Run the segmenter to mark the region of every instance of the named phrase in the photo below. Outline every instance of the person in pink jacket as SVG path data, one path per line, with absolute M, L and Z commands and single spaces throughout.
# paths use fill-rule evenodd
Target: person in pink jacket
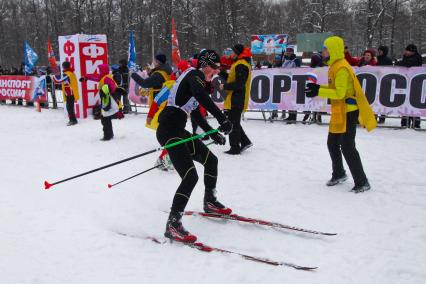
M 82 82 L 89 80 L 92 81 L 99 82 L 98 86 L 101 102 L 101 113 L 102 115 L 101 120 L 103 127 L 103 137 L 100 141 L 107 141 L 113 139 L 114 135 L 112 125 L 112 118 L 118 118 L 120 119 L 124 117 L 119 110 L 119 106 L 113 95 L 117 89 L 117 85 L 113 79 L 107 64 L 102 64 L 98 66 L 98 74 L 88 75 L 79 79 Z

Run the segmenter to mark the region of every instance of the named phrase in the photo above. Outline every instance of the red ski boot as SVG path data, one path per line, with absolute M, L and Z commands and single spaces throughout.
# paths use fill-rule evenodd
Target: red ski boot
M 180 242 L 188 243 L 192 243 L 196 242 L 197 238 L 196 236 L 191 234 L 187 231 L 186 231 L 181 222 L 182 214 L 183 213 L 178 213 L 176 214 L 170 213 L 169 218 L 166 225 L 166 230 L 164 234 L 164 236 L 172 240 Z

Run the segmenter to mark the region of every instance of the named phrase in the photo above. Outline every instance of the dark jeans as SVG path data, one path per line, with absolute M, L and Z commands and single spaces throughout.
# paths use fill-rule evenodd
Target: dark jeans
M 204 145 L 200 139 L 198 139 L 167 149 L 167 150 L 174 167 L 178 173 L 182 180 L 174 196 L 171 211 L 175 213 L 184 211 L 193 190 L 198 180 L 198 175 L 193 161 L 197 161 L 204 166 L 204 176 L 205 192 L 207 196 L 212 195 L 215 188 L 218 172 L 218 158 Z M 157 140 L 163 146 L 189 137 L 192 135 L 186 130 L 173 127 L 166 127 L 161 122 L 156 132 Z
M 105 139 L 109 139 L 113 138 L 114 134 L 113 132 L 112 121 L 113 116 L 106 117 L 102 116 L 101 118 L 101 122 L 103 126 L 103 131 L 104 137 Z
M 75 122 L 77 121 L 74 108 L 74 103 L 75 101 L 74 96 L 67 96 L 66 99 L 66 108 L 68 113 L 69 121 L 71 122 Z
M 329 133 L 327 142 L 328 148 L 332 162 L 333 173 L 332 174 L 333 178 L 339 178 L 345 174 L 342 158 L 342 153 L 348 165 L 356 186 L 362 186 L 367 182 L 367 178 L 364 172 L 361 160 L 355 144 L 356 130 L 358 120 L 359 110 L 347 113 L 347 119 L 346 132 L 341 134 Z
M 241 147 L 241 145 L 247 145 L 251 143 L 250 139 L 247 136 L 241 125 L 241 122 L 242 110 L 236 109 L 232 109 L 228 111 L 228 119 L 230 120 L 233 125 L 233 127 L 232 131 L 229 135 L 230 146 L 233 147 Z

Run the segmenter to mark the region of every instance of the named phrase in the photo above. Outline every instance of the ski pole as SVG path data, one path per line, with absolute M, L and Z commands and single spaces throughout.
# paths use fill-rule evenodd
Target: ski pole
M 218 132 L 218 129 L 213 129 L 211 130 L 201 134 L 197 135 L 172 143 L 166 145 L 134 156 L 106 165 L 80 174 L 54 182 L 55 183 L 50 183 L 47 181 L 44 182 L 45 190 L 47 190 L 53 186 L 67 181 L 99 171 L 119 164 L 138 158 L 164 149 L 168 149 L 187 142 L 201 138 L 202 138 L 211 134 Z
M 143 171 L 132 176 L 122 180 L 113 184 L 107 184 L 108 188 L 111 188 L 115 186 L 128 180 L 132 179 L 136 177 L 152 170 L 161 166 L 161 164 L 155 166 Z M 205 145 L 208 146 L 216 142 L 211 142 Z

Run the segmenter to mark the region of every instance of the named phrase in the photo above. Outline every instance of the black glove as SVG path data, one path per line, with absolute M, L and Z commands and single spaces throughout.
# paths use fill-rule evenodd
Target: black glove
M 230 134 L 232 132 L 233 126 L 231 122 L 227 119 L 226 120 L 222 122 L 219 128 L 219 131 L 225 134 L 226 135 Z
M 216 133 L 210 134 L 209 137 L 213 140 L 215 144 L 224 145 L 226 144 L 226 140 L 225 136 L 224 136 L 221 134 L 217 132 Z
M 305 93 L 306 97 L 312 98 L 318 96 L 319 91 L 320 87 L 320 85 L 313 83 L 308 83 L 307 86 L 306 90 L 305 88 Z
M 84 77 L 82 77 L 78 80 L 81 82 L 85 82 L 86 80 L 86 78 Z

